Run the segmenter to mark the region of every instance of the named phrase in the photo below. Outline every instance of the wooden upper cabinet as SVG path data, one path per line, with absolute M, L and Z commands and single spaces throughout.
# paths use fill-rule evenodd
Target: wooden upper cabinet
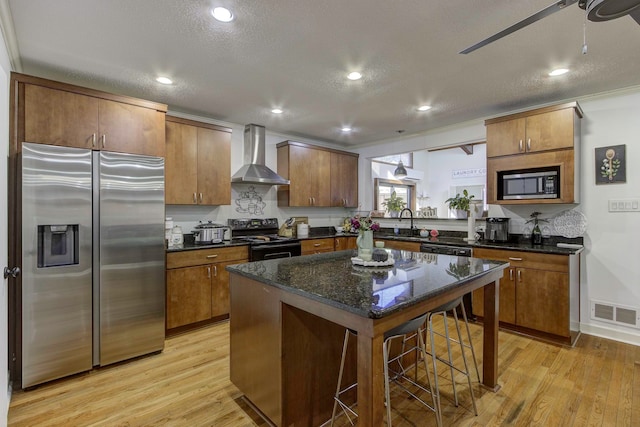
M 198 158 L 197 167 L 199 203 L 206 205 L 229 205 L 231 202 L 231 171 L 230 166 L 231 133 L 222 131 L 203 128 L 197 128 L 197 142 Z
M 337 153 L 331 152 L 331 206 L 338 207 L 357 207 L 358 203 L 358 156 L 354 155 Z
M 24 109 L 24 137 L 22 142 L 30 142 L 80 148 L 92 148 L 98 137 L 98 119 L 99 99 L 66 91 L 58 90 L 41 86 L 25 84 L 24 89 L 23 105 Z
M 486 125 L 487 143 L 487 157 L 493 157 L 507 155 L 518 154 L 524 152 L 525 134 L 525 118 L 509 120 Z
M 17 126 L 12 132 L 12 151 L 20 152 L 20 142 L 28 142 L 138 154 L 163 157 L 165 153 L 165 121 L 166 105 L 130 97 L 113 94 L 16 73 L 12 73 L 11 78 L 12 104 L 11 113 Z
M 118 152 L 165 157 L 165 113 L 152 109 L 110 100 L 101 99 L 99 105 L 99 149 Z
M 278 186 L 278 206 L 326 207 L 335 206 L 357 206 L 357 154 L 351 153 L 290 141 L 285 141 L 277 145 L 278 155 L 278 174 L 290 180 L 290 186 Z M 339 193 L 333 194 L 333 189 L 338 189 L 340 176 L 345 179 Z M 337 174 L 336 179 L 333 174 Z
M 197 164 L 197 155 L 198 151 L 197 142 L 197 128 L 192 126 L 188 126 L 168 120 L 166 122 L 166 147 L 165 170 L 165 200 L 167 204 L 175 204 L 179 205 L 194 204 L 197 202 L 196 196 L 198 175 Z
M 485 121 L 487 136 L 487 158 L 510 155 L 531 153 L 552 150 L 573 148 L 576 141 L 579 136 L 579 120 L 583 115 L 577 103 L 571 103 L 548 107 Z
M 231 182 L 230 159 L 231 129 L 209 124 L 168 116 L 166 120 L 166 148 L 165 171 L 166 184 L 165 193 L 165 200 L 166 204 L 185 205 L 229 205 L 231 201 Z

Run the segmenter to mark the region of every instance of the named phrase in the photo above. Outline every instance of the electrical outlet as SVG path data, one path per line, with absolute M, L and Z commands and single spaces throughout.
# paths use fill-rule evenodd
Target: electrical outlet
M 619 199 L 615 200 L 608 200 L 608 212 L 640 212 L 640 201 L 637 199 Z

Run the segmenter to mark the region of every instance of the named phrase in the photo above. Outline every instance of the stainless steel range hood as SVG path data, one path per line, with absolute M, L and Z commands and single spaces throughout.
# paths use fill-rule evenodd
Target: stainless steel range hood
M 269 168 L 265 166 L 266 131 L 264 126 L 252 124 L 247 124 L 244 130 L 244 164 L 231 178 L 231 183 L 248 183 L 274 185 L 289 185 L 290 181 L 280 176 Z

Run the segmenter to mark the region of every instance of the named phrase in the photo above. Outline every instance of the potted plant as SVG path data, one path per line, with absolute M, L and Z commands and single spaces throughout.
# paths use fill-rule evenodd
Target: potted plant
M 396 191 L 393 191 L 388 199 L 387 199 L 381 203 L 386 209 L 389 213 L 391 217 L 398 217 L 400 212 L 406 207 L 406 202 L 400 197 L 398 197 Z
M 464 188 L 462 196 L 459 192 L 455 197 L 450 198 L 445 201 L 449 206 L 449 209 L 454 210 L 456 215 L 456 218 L 461 219 L 467 218 L 469 213 L 471 200 L 475 197 L 472 194 L 470 197 L 468 191 Z

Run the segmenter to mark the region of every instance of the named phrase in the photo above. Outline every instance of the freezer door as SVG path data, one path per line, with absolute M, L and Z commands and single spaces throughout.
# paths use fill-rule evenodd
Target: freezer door
M 105 365 L 163 349 L 165 325 L 165 262 L 164 221 L 164 159 L 160 158 L 100 151 L 94 154 L 99 157 L 99 324 L 99 365 Z
M 92 249 L 92 159 L 90 150 L 26 143 L 22 144 L 22 243 L 21 338 L 22 387 L 29 387 L 40 383 L 91 369 L 92 365 Z

